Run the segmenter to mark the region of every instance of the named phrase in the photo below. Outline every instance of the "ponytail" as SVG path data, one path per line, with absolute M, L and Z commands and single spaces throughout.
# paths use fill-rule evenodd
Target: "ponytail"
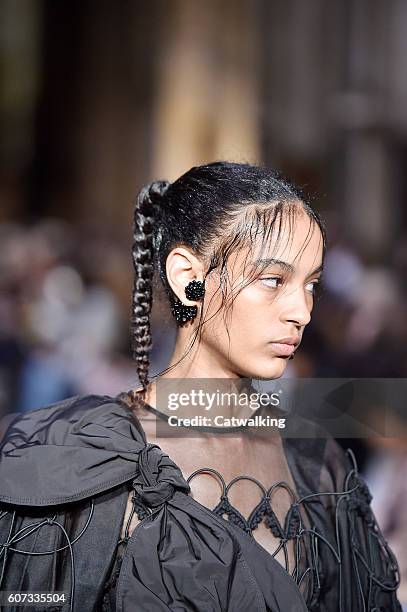
M 148 374 L 150 362 L 149 355 L 152 344 L 151 333 L 152 285 L 153 280 L 154 246 L 154 226 L 158 217 L 161 201 L 170 184 L 166 181 L 155 181 L 141 189 L 136 200 L 134 215 L 134 223 L 132 255 L 134 270 L 134 282 L 132 296 L 131 325 L 131 333 L 132 355 L 135 361 L 139 379 L 143 388 L 142 393 L 144 394 L 148 385 Z

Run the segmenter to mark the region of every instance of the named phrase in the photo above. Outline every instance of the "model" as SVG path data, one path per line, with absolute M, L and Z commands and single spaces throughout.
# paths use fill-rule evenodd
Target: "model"
M 283 435 L 285 423 L 275 394 L 266 408 L 254 409 L 239 399 L 255 395 L 255 381 L 279 380 L 299 346 L 311 316 L 324 265 L 327 235 L 321 218 L 294 186 L 269 169 L 246 164 L 218 162 L 193 168 L 174 182 L 156 181 L 141 190 L 135 205 L 133 255 L 135 273 L 131 315 L 133 348 L 139 383 L 115 397 L 104 395 L 77 396 L 16 417 L 7 428 L 0 447 L 0 588 L 10 599 L 0 602 L 3 610 L 15 611 L 24 591 L 34 610 L 150 612 L 268 612 L 332 612 L 401 611 L 397 597 L 398 567 L 371 510 L 369 490 L 359 474 L 352 451 L 344 452 L 334 438 L 318 428 L 307 436 L 308 424 L 295 417 L 289 425 L 296 435 Z M 150 377 L 151 315 L 156 277 L 160 279 L 177 325 L 176 343 L 167 369 Z M 238 391 L 231 405 L 220 404 L 222 391 Z M 188 402 L 183 401 L 184 383 L 191 389 Z M 163 435 L 163 427 L 177 431 L 176 435 Z M 172 404 L 161 401 L 166 392 Z

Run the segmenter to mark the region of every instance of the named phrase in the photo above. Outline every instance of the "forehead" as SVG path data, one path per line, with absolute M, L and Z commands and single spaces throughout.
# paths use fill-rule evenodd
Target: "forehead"
M 249 270 L 254 272 L 263 270 L 272 266 L 278 266 L 275 260 L 285 263 L 281 267 L 292 273 L 296 271 L 307 273 L 322 265 L 323 247 L 323 238 L 321 230 L 317 222 L 313 219 L 302 209 L 297 209 L 289 215 L 284 214 L 277 218 L 272 226 L 263 230 L 250 245 L 246 245 L 240 252 L 234 254 L 230 259 L 231 268 L 238 274 L 245 273 Z
M 311 259 L 315 261 L 322 258 L 323 246 L 323 239 L 321 230 L 317 222 L 313 219 L 303 210 L 297 209 L 293 215 L 283 215 L 280 222 L 275 223 L 270 234 L 270 240 L 265 244 L 260 244 L 258 248 L 254 247 L 254 253 L 257 257 L 261 252 L 267 256 L 286 261 L 293 265 L 298 265 Z

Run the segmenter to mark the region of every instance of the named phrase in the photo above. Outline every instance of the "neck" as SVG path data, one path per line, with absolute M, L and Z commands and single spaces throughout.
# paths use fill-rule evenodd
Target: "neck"
M 191 335 L 186 333 L 186 330 L 180 330 L 177 337 L 173 353 L 167 367 L 171 367 L 170 372 L 164 374 L 163 377 L 168 378 L 202 378 L 209 379 L 213 378 L 226 379 L 236 379 L 236 382 L 244 377 L 234 369 L 230 362 L 202 342 L 196 340 L 192 348 L 189 350 Z
M 151 382 L 143 398 L 145 402 L 161 413 L 168 416 L 173 415 L 184 418 L 200 414 L 211 416 L 220 414 L 227 418 L 234 417 L 246 417 L 251 416 L 253 411 L 246 405 L 240 404 L 235 398 L 242 394 L 249 395 L 255 391 L 250 378 L 246 378 L 233 369 L 232 365 L 216 353 L 208 346 L 197 340 L 192 348 L 188 352 L 191 335 L 188 331 L 183 329 L 179 331 L 173 353 L 167 367 L 172 369 Z M 199 403 L 194 403 L 193 399 L 185 405 L 180 405 L 174 410 L 169 409 L 168 397 L 176 395 L 178 399 L 181 393 L 185 393 L 192 399 L 191 391 L 197 393 L 204 393 L 204 406 L 212 405 L 207 410 Z M 219 401 L 219 394 L 231 394 L 232 399 L 225 396 Z

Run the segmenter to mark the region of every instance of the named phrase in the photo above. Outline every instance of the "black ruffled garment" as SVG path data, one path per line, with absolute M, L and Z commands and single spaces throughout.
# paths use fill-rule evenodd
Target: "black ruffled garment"
M 38 603 L 28 610 L 99 612 L 107 610 L 122 612 L 297 612 L 306 611 L 349 612 L 402 612 L 396 594 L 399 579 L 397 562 L 382 535 L 371 509 L 369 489 L 359 474 L 352 452 L 345 454 L 332 437 L 283 437 L 285 454 L 298 492 L 282 526 L 272 510 L 272 496 L 266 494 L 246 521 L 223 495 L 216 509 L 208 509 L 189 496 L 190 488 L 177 465 L 155 444 L 149 443 L 141 426 L 121 395 L 117 396 L 81 395 L 13 418 L 0 445 L 0 591 L 64 591 L 69 597 L 67 603 L 46 607 Z M 263 519 L 284 548 L 292 538 L 296 543 L 296 567 L 290 573 L 254 539 L 252 532 Z M 141 520 L 129 538 L 120 539 L 129 492 L 133 490 L 134 510 Z M 8 612 L 22 609 L 9 603 L 0 608 Z

